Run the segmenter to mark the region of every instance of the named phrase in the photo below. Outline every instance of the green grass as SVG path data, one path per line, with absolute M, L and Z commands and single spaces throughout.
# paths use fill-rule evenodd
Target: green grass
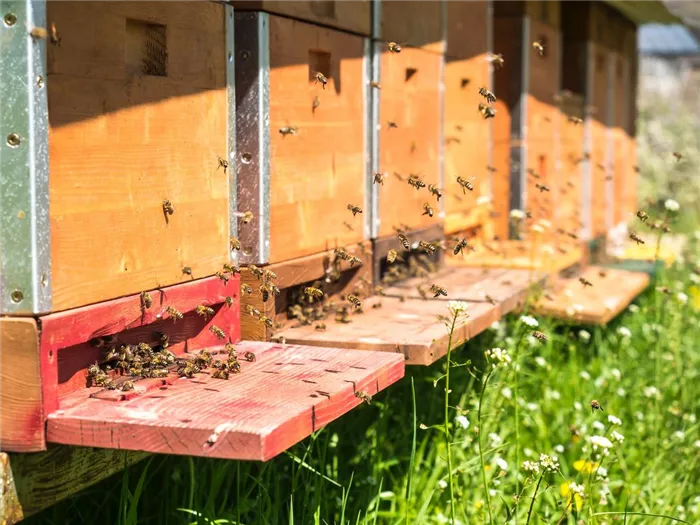
M 180 457 L 156 456 L 31 519 L 27 523 L 280 524 L 355 524 L 450 523 L 450 482 L 454 483 L 456 523 L 488 523 L 483 478 L 487 479 L 494 523 L 525 523 L 532 504 L 530 523 L 575 523 L 574 514 L 585 523 L 672 523 L 671 518 L 700 523 L 700 435 L 697 418 L 699 409 L 700 314 L 689 305 L 650 289 L 606 328 L 584 329 L 547 319 L 539 319 L 539 329 L 550 337 L 546 345 L 524 337 L 518 351 L 519 427 L 515 427 L 514 366 L 494 370 L 483 396 L 481 429 L 485 470 L 480 467 L 477 413 L 487 349 L 501 346 L 513 356 L 524 324 L 512 316 L 452 353 L 452 365 L 471 361 L 471 365 L 451 367 L 448 420 L 453 472 L 448 471 L 445 425 L 445 359 L 429 368 L 409 367 L 405 379 L 374 398 L 371 405 L 363 405 L 266 464 Z M 578 472 L 574 462 L 591 460 L 591 435 L 611 436 L 612 429 L 624 434 L 624 443 L 615 444 L 597 472 Z M 538 461 L 541 452 L 557 456 L 561 469 L 542 478 L 535 502 L 532 498 L 539 476 L 528 477 L 514 461 Z M 690 295 L 689 269 L 676 266 L 661 277 L 663 284 Z M 583 484 L 585 492 L 580 509 L 560 493 L 562 483 Z M 599 400 L 605 411 L 591 411 L 590 400 Z M 623 425 L 612 427 L 607 415 L 619 417 Z M 617 332 L 624 327 L 632 333 L 628 339 Z M 598 481 L 603 468 L 608 475 Z

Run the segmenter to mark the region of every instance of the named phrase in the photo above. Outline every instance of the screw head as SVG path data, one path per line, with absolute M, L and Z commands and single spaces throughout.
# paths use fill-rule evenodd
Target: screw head
M 15 148 L 19 146 L 21 142 L 21 139 L 18 133 L 9 133 L 6 139 L 8 146 Z
M 251 154 L 246 152 L 247 153 L 243 153 L 241 156 L 243 163 L 248 164 L 252 161 L 252 156 Z
M 19 290 L 14 290 L 11 294 L 11 300 L 15 303 L 20 303 L 24 298 L 24 297 L 23 293 Z
M 4 15 L 3 20 L 6 26 L 10 27 L 16 24 L 17 22 L 17 16 L 12 13 L 8 13 Z

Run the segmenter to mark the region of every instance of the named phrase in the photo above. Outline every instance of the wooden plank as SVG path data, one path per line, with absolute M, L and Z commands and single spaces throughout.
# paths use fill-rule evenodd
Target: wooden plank
M 559 318 L 582 324 L 601 325 L 606 324 L 623 310 L 645 289 L 649 282 L 649 276 L 645 273 L 590 266 L 575 277 L 561 281 L 557 290 L 550 293 L 551 299 L 543 296 L 535 307 L 537 314 Z M 593 287 L 585 287 L 579 280 L 579 276 L 592 283 Z
M 512 270 L 501 268 L 458 268 L 448 267 L 440 270 L 428 278 L 412 278 L 391 287 L 385 290 L 386 295 L 392 297 L 405 297 L 411 299 L 422 299 L 417 286 L 426 286 L 429 300 L 441 300 L 446 301 L 453 300 L 475 302 L 490 302 L 489 297 L 500 310 L 501 316 L 519 308 L 525 301 L 529 293 L 538 286 L 542 285 L 546 277 L 545 273 L 520 270 Z M 445 287 L 448 293 L 447 297 L 432 298 L 429 288 L 434 283 Z
M 45 449 L 42 402 L 42 392 L 39 356 L 39 335 L 36 321 L 31 318 L 0 318 L 0 450 L 18 452 L 33 452 Z
M 271 16 L 270 24 L 270 262 L 275 263 L 329 250 L 335 246 L 360 242 L 364 239 L 364 218 L 369 209 L 355 216 L 347 208 L 348 204 L 364 207 L 366 170 L 364 121 L 365 117 L 364 82 L 364 38 L 280 17 Z M 287 126 L 298 127 L 298 135 L 283 135 L 279 130 Z M 326 86 L 314 80 L 318 70 L 329 79 Z M 313 103 L 316 96 L 321 104 L 314 110 Z
M 398 43 L 402 46 L 408 46 L 432 52 L 436 54 L 445 53 L 445 43 L 443 33 L 443 1 L 390 0 L 392 1 L 381 1 L 380 30 L 379 38 L 385 42 L 393 41 Z
M 352 316 L 350 323 L 327 323 L 326 331 L 317 331 L 314 326 L 298 326 L 290 328 L 278 334 L 288 342 L 316 346 L 330 346 L 349 349 L 378 351 L 402 354 L 408 364 L 429 365 L 441 358 L 447 353 L 448 334 L 446 327 L 437 317 L 450 315 L 446 303 L 442 301 L 423 301 L 407 299 L 373 297 L 363 301 L 363 313 Z M 470 320 L 455 330 L 453 342 L 454 346 L 479 334 L 500 318 L 499 309 L 487 303 L 469 303 Z
M 45 452 L 32 454 L 10 454 L 0 453 L 0 502 L 0 523 L 11 525 L 53 505 L 138 462 L 147 457 L 146 453 L 50 445 Z
M 283 1 L 279 0 L 235 0 L 232 2 L 236 11 L 264 11 L 324 25 L 368 36 L 371 34 L 371 2 L 367 0 L 359 0 L 351 2 L 334 0 Z
M 372 396 L 404 376 L 404 361 L 401 356 L 372 352 L 348 352 L 337 349 L 245 341 L 237 344 L 239 355 L 249 351 L 256 353 L 256 362 L 241 361 L 241 373 L 227 381 L 214 379 L 205 374 L 197 375 L 195 380 L 180 378 L 156 394 L 145 392 L 125 401 L 98 399 L 79 392 L 72 394 L 81 401 L 70 408 L 49 414 L 47 426 L 47 439 L 51 442 L 84 446 L 235 459 L 267 461 L 363 402 L 354 393 L 361 391 Z
M 212 274 L 228 259 L 228 177 L 217 165 L 217 156 L 227 157 L 227 113 L 224 5 L 211 2 L 58 2 L 47 5 L 48 19 L 56 23 L 62 38 L 62 46 L 49 46 L 47 63 L 49 90 L 50 207 L 53 309 L 57 311 L 102 301 L 162 285 L 170 285 L 183 281 L 182 267 L 189 266 L 196 278 Z M 149 23 L 167 27 L 167 76 L 135 74 L 129 70 L 127 47 L 128 19 L 146 31 Z M 176 212 L 165 222 L 162 205 L 163 198 L 170 200 Z
M 441 134 L 441 97 L 440 88 L 443 56 L 413 48 L 404 48 L 399 54 L 383 51 L 381 58 L 380 121 L 379 146 L 379 171 L 388 175 L 379 189 L 379 236 L 391 235 L 400 224 L 406 224 L 411 229 L 425 228 L 441 221 L 437 200 L 428 190 L 428 184 L 440 185 L 439 158 Z M 427 186 L 418 190 L 407 183 L 410 174 L 417 174 Z M 434 216 L 423 215 L 426 201 L 436 210 Z M 389 127 L 389 122 L 395 123 L 397 128 Z M 382 4 L 399 4 L 402 2 L 386 2 Z

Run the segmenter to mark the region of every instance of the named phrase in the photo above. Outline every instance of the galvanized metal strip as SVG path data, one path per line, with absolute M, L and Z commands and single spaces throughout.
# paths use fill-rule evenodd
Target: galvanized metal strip
M 0 70 L 0 314 L 37 314 L 50 311 L 52 306 L 50 246 L 48 129 L 48 108 L 46 86 L 46 39 L 29 36 L 33 28 L 46 28 L 46 3 L 42 1 L 1 1 L 0 4 Z
M 439 100 L 438 136 L 439 140 L 438 145 L 438 187 L 444 189 L 446 185 L 445 158 L 446 153 L 445 136 L 446 110 L 446 85 L 445 81 L 446 69 L 446 64 L 445 53 L 440 54 L 439 75 L 439 88 L 438 92 Z M 444 221 L 446 206 L 446 199 L 442 199 L 439 203 L 438 217 Z M 443 40 L 446 44 L 446 3 L 442 2 L 443 22 Z
M 235 32 L 234 9 L 230 4 L 225 4 L 226 52 L 227 111 L 228 122 L 227 131 L 227 161 L 230 167 L 228 170 L 229 178 L 229 237 L 238 237 L 238 206 L 236 172 L 236 109 L 235 86 Z M 237 261 L 239 251 L 230 249 L 230 257 L 233 262 Z
M 269 21 L 267 13 L 253 12 L 236 12 L 234 16 L 236 57 L 235 78 L 236 121 L 235 132 L 236 176 L 238 213 L 250 211 L 255 215 L 250 224 L 242 224 L 239 216 L 238 231 L 242 249 L 239 259 L 242 264 L 263 264 L 269 262 L 270 252 L 270 130 L 269 77 L 270 62 L 269 57 Z
M 615 111 L 616 104 L 615 95 L 615 88 L 616 80 L 615 76 L 616 64 L 616 54 L 609 52 L 608 57 L 607 80 L 607 91 L 606 95 L 607 99 L 606 129 L 605 137 L 606 141 L 605 156 L 604 162 L 606 175 L 605 184 L 605 214 L 606 230 L 612 228 L 614 221 L 614 212 L 615 202 L 614 193 L 615 161 L 614 163 Z
M 564 124 L 563 117 L 562 104 L 554 107 L 558 113 L 553 120 L 554 140 L 554 176 L 549 181 L 553 193 L 558 194 L 560 187 L 560 182 L 563 176 L 562 172 L 564 164 L 562 161 L 562 128 Z M 556 93 L 561 95 L 562 87 L 563 40 L 563 34 L 560 30 L 555 33 L 557 40 L 555 50 L 556 54 L 554 58 L 556 66 Z M 562 208 L 555 204 L 551 219 L 555 219 L 559 218 L 558 210 Z
M 373 201 L 372 195 L 373 191 L 372 148 L 372 123 L 371 114 L 372 108 L 370 80 L 372 77 L 372 43 L 370 37 L 363 39 L 363 66 L 362 97 L 364 108 L 364 118 L 363 122 L 364 136 L 365 176 L 364 207 L 365 213 L 364 212 L 363 230 L 365 239 L 370 239 L 372 235 L 373 209 L 372 205 Z
M 516 209 L 524 210 L 527 202 L 527 186 L 526 182 L 527 156 L 527 101 L 529 88 L 530 68 L 530 20 L 528 16 L 524 16 L 522 26 L 522 44 L 520 88 L 521 92 L 515 110 L 512 114 L 511 123 L 510 177 L 509 207 L 511 211 Z M 517 232 L 515 228 L 510 229 L 510 238 L 515 238 Z
M 494 26 L 493 22 L 494 12 L 493 0 L 489 0 L 487 4 L 486 39 L 486 49 L 487 53 L 494 53 Z M 487 147 L 488 151 L 488 162 L 491 167 L 494 161 L 494 125 L 489 121 L 488 130 L 488 143 Z M 494 92 L 494 67 L 492 61 L 487 61 L 488 66 L 488 89 Z M 489 171 L 488 178 L 488 195 L 492 202 L 494 197 L 493 189 L 494 187 L 494 174 Z
M 592 138 L 593 118 L 590 109 L 593 101 L 594 79 L 595 70 L 594 65 L 594 42 L 588 41 L 586 48 L 586 65 L 587 63 L 585 94 L 584 137 L 584 153 L 589 157 L 582 162 L 581 208 L 583 228 L 582 226 L 581 237 L 585 240 L 589 240 L 592 235 L 592 162 L 590 158 L 592 151 Z
M 377 238 L 379 234 L 380 222 L 379 208 L 380 202 L 380 185 L 373 183 L 374 174 L 380 171 L 380 107 L 381 91 L 379 87 L 374 87 L 369 90 L 369 118 L 368 129 L 370 149 L 370 172 L 368 176 L 370 188 L 369 192 L 371 203 L 369 207 L 371 219 L 369 233 L 371 238 Z M 370 81 L 379 84 L 381 80 L 381 68 L 382 44 L 379 38 L 381 27 L 381 0 L 373 0 L 372 5 L 372 28 L 370 74 Z

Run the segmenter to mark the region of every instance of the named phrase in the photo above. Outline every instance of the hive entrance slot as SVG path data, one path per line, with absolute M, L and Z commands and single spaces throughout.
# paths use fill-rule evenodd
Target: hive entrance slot
M 320 50 L 309 50 L 308 54 L 309 72 L 309 81 L 316 82 L 317 78 L 316 76 L 319 72 L 329 79 L 332 77 L 331 68 L 331 54 L 332 53 Z
M 417 74 L 418 70 L 417 68 L 406 68 L 405 73 L 405 82 L 407 82 L 410 80 Z
M 126 19 L 126 72 L 133 75 L 162 76 L 167 76 L 167 61 L 168 57 L 166 31 L 166 26 L 132 19 Z

